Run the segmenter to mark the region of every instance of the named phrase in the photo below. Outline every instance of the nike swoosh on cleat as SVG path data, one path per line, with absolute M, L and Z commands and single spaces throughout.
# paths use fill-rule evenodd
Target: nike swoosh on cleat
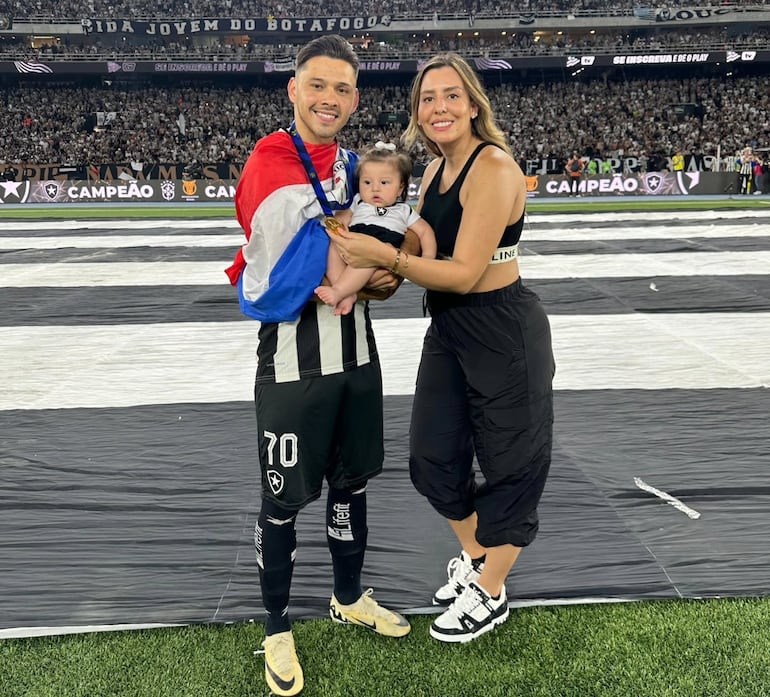
M 295 682 L 295 677 L 292 677 L 291 680 L 284 680 L 276 673 L 272 669 L 267 663 L 266 668 L 269 673 L 271 677 L 278 687 L 284 690 L 288 691 L 294 686 Z
M 345 616 L 336 608 L 332 606 L 331 611 L 335 619 L 342 623 L 354 624 L 366 627 L 376 631 L 377 626 L 376 621 L 369 623 L 359 619 L 355 618 L 349 618 Z
M 371 629 L 376 631 L 377 626 L 376 621 L 371 623 L 366 622 L 362 620 L 356 619 L 353 622 L 360 625 Z

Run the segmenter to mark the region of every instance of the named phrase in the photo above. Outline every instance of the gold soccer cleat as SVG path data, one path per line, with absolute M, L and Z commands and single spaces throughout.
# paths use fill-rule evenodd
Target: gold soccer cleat
M 393 637 L 402 637 L 409 633 L 411 627 L 408 621 L 403 616 L 380 605 L 371 597 L 373 590 L 368 588 L 356 602 L 351 605 L 342 605 L 333 595 L 330 604 L 330 615 L 332 620 L 339 623 L 356 625 L 365 627 L 381 635 Z
M 302 669 L 298 660 L 291 630 L 266 637 L 263 643 L 265 658 L 265 676 L 268 686 L 273 694 L 288 697 L 295 695 L 302 691 L 304 684 L 304 678 Z

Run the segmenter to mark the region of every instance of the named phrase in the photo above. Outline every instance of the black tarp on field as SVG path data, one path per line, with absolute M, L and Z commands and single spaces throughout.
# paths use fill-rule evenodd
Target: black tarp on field
M 261 617 L 252 537 L 259 501 L 252 391 L 256 325 L 241 318 L 222 271 L 241 239 L 233 223 L 128 222 L 109 226 L 102 223 L 0 223 L 0 638 L 102 626 L 238 621 Z M 557 359 L 555 444 L 552 470 L 542 504 L 540 536 L 522 555 L 507 584 L 511 603 L 681 597 L 766 595 L 770 564 L 769 519 L 770 245 L 766 216 L 748 212 L 717 214 L 532 216 L 522 243 L 521 271 L 551 313 Z M 385 382 L 386 468 L 369 486 L 370 541 L 364 579 L 382 601 L 408 611 L 426 611 L 433 590 L 444 581 L 446 561 L 458 551 L 447 527 L 412 488 L 407 471 L 407 434 L 414 377 L 424 327 L 419 289 L 406 284 L 390 302 L 372 307 Z M 300 515 L 292 604 L 294 618 L 324 615 L 332 585 L 320 501 Z M 639 487 L 639 479 L 681 501 L 683 511 Z

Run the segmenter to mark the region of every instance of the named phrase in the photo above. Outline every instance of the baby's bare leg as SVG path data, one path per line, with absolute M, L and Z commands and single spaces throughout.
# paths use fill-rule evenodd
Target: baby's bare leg
M 314 291 L 325 304 L 335 307 L 335 314 L 348 314 L 355 302 L 356 293 L 367 284 L 373 273 L 373 269 L 369 268 L 358 269 L 347 266 L 339 277 L 333 281 L 333 286 L 320 286 Z
M 327 257 L 327 265 L 326 276 L 332 284 L 335 284 L 347 267 L 340 254 L 337 248 L 334 244 L 330 244 L 329 247 Z

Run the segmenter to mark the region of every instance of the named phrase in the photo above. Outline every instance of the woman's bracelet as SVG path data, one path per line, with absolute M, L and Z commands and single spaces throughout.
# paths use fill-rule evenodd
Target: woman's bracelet
M 390 270 L 392 274 L 399 275 L 404 275 L 401 273 L 401 269 L 406 270 L 409 268 L 409 258 L 408 254 L 400 249 L 398 249 L 396 255 L 393 265 Z M 403 266 L 401 266 L 402 262 L 402 253 L 404 258 L 403 261 Z
M 401 255 L 402 253 L 401 249 L 398 249 L 395 258 L 394 262 L 390 270 L 392 273 L 398 275 L 398 271 L 401 259 Z

